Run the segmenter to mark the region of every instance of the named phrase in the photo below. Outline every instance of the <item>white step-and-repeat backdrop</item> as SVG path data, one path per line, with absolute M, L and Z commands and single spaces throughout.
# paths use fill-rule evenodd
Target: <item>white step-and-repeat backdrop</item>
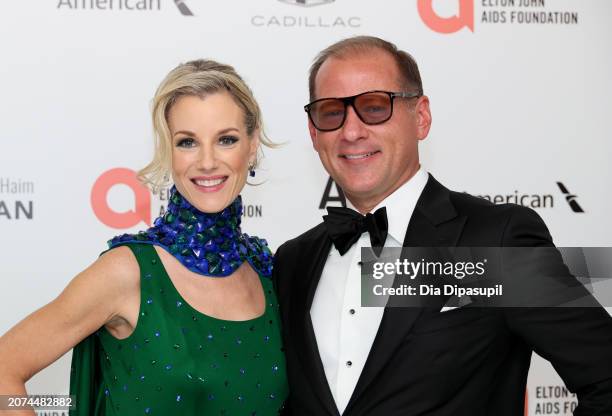
M 0 3 L 0 244 L 0 335 L 30 312 L 54 298 L 74 275 L 94 261 L 112 235 L 146 228 L 165 203 L 166 192 L 156 196 L 134 190 L 133 171 L 145 165 L 153 153 L 148 103 L 163 75 L 180 62 L 207 56 L 234 65 L 250 84 L 263 109 L 268 135 L 284 146 L 266 151 L 264 164 L 257 177 L 264 184 L 244 190 L 245 209 L 244 231 L 266 237 L 273 248 L 319 222 L 326 203 L 338 205 L 338 190 L 331 186 L 310 143 L 303 106 L 307 101 L 307 68 L 318 51 L 336 40 L 360 33 L 387 38 L 415 56 L 420 65 L 426 93 L 431 99 L 434 122 L 429 138 L 421 144 L 422 164 L 449 188 L 486 197 L 495 202 L 514 202 L 535 208 L 548 224 L 558 246 L 612 246 L 611 142 L 612 98 L 612 3 L 608 0 L 92 0 L 19 0 Z M 570 414 L 575 400 L 547 362 L 535 357 L 527 386 L 529 415 Z M 66 393 L 70 353 L 28 382 L 31 393 Z M 46 339 L 31 340 L 44 346 Z

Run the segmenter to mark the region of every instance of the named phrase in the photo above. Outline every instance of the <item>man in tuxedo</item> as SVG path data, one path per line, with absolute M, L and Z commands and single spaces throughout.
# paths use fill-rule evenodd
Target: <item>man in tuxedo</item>
M 550 360 L 569 388 L 578 394 L 579 404 L 574 415 L 612 415 L 612 325 L 610 316 L 601 308 L 459 308 L 446 312 L 433 308 L 369 308 L 360 306 L 360 248 L 371 247 L 499 247 L 503 246 L 552 247 L 551 235 L 535 211 L 515 205 L 495 205 L 463 193 L 449 191 L 422 168 L 419 162 L 418 142 L 427 137 L 432 120 L 428 97 L 424 95 L 418 66 L 411 56 L 385 41 L 374 37 L 356 37 L 340 41 L 321 52 L 310 69 L 309 131 L 315 148 L 325 168 L 346 194 L 348 209 L 332 209 L 324 222 L 281 246 L 277 251 L 274 277 L 280 303 L 291 394 L 287 409 L 294 415 L 361 415 L 523 416 L 525 387 L 532 350 Z

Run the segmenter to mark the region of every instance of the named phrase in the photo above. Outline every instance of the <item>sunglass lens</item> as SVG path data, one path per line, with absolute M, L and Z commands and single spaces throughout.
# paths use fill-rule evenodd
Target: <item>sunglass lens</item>
M 341 100 L 333 99 L 326 99 L 317 102 L 311 107 L 310 112 L 312 120 L 316 127 L 321 130 L 331 130 L 339 128 L 343 122 L 345 110 L 344 104 Z
M 354 104 L 356 109 L 363 121 L 369 124 L 378 124 L 388 120 L 391 114 L 391 99 L 388 94 L 382 93 L 369 93 L 371 94 L 366 94 L 356 97 Z

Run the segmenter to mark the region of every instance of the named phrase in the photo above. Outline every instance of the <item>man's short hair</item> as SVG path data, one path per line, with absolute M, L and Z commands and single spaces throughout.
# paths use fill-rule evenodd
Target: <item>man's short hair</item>
M 409 53 L 398 49 L 396 45 L 380 38 L 371 36 L 356 36 L 341 40 L 331 45 L 318 54 L 310 68 L 309 75 L 309 87 L 310 101 L 315 101 L 315 81 L 320 68 L 327 59 L 332 58 L 337 58 L 341 59 L 351 55 L 369 52 L 376 49 L 384 51 L 390 54 L 394 59 L 397 65 L 402 78 L 398 81 L 404 85 L 404 88 L 423 94 L 422 82 L 417 63 Z

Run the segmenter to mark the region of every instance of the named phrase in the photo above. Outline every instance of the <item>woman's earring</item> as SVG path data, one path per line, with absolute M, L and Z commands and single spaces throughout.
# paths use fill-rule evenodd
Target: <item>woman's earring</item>
M 255 167 L 254 163 L 251 162 L 249 165 L 248 169 L 249 171 L 249 176 L 251 177 L 255 177 Z

